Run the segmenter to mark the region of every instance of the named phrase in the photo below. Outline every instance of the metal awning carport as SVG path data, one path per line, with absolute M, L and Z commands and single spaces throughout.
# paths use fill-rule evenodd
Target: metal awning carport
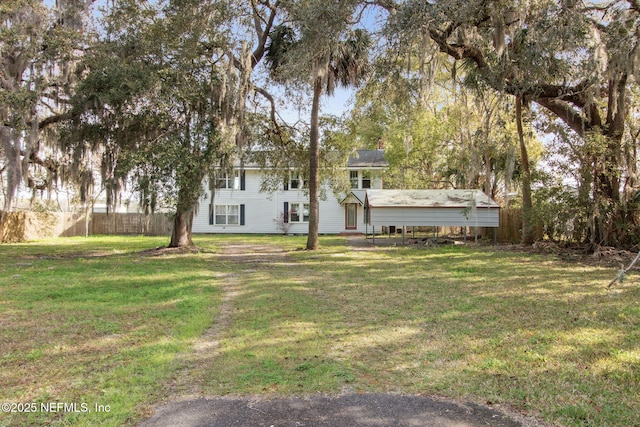
M 480 190 L 367 190 L 365 198 L 365 215 L 367 224 L 373 226 L 447 226 L 492 227 L 499 227 L 499 205 Z

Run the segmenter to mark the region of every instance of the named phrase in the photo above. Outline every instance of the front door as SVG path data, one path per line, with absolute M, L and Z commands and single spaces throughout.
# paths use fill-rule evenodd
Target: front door
M 345 228 L 348 230 L 357 230 L 357 209 L 358 203 L 346 203 L 345 206 Z

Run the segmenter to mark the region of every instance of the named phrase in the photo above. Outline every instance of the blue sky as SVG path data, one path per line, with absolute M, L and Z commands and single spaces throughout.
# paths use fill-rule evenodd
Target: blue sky
M 351 88 L 347 89 L 338 87 L 332 96 L 323 96 L 321 103 L 321 115 L 333 115 L 340 116 L 351 109 L 352 104 L 354 100 L 355 89 Z M 280 109 L 279 113 L 288 122 L 293 123 L 299 120 L 305 122 L 309 122 L 309 109 L 301 111 L 296 108 L 285 108 Z M 370 27 L 374 25 L 373 23 L 378 17 L 365 11 L 363 15 L 363 26 Z M 105 0 L 97 0 L 92 7 L 97 10 L 105 5 Z M 56 0 L 43 0 L 44 4 L 49 7 L 55 7 Z
M 324 95 L 321 100 L 321 106 L 320 115 L 331 115 L 340 116 L 351 109 L 354 99 L 355 90 L 351 88 L 352 89 L 337 88 L 332 96 Z M 279 110 L 279 114 L 287 123 L 292 124 L 299 120 L 307 124 L 310 119 L 310 103 L 306 110 L 300 111 L 296 108 L 283 108 Z

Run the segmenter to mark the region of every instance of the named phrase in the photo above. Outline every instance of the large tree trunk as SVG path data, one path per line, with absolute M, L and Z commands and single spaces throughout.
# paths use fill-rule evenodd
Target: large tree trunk
M 594 216 L 595 234 L 592 238 L 592 243 L 599 245 L 606 245 L 619 246 L 629 239 L 625 232 L 626 225 L 623 211 L 624 205 L 621 195 L 620 167 L 623 149 L 622 139 L 625 128 L 625 119 L 627 111 L 626 100 L 626 89 L 627 77 L 626 73 L 622 73 L 609 80 L 609 90 L 606 123 L 603 134 L 605 138 L 606 150 L 600 158 L 596 168 L 594 184 L 594 202 L 596 209 Z
M 322 79 L 317 75 L 314 81 L 313 101 L 312 102 L 310 135 L 309 160 L 309 219 L 308 236 L 306 250 L 314 250 L 318 249 L 319 241 L 318 233 L 319 225 L 319 125 L 319 108 L 320 98 L 322 94 Z
M 180 247 L 190 247 L 194 246 L 191 236 L 191 228 L 193 216 L 193 210 L 189 209 L 188 211 L 176 213 L 173 223 L 173 228 L 169 247 L 175 248 Z
M 528 153 L 524 138 L 524 134 L 522 120 L 522 98 L 516 95 L 516 121 L 520 150 L 522 166 L 522 186 L 523 198 L 522 221 L 522 239 L 521 241 L 523 245 L 530 245 L 534 242 L 535 234 L 533 228 L 533 214 L 531 190 L 531 176 L 529 164 Z
M 485 182 L 484 191 L 487 196 L 492 197 L 494 196 L 492 191 L 493 187 L 491 182 L 492 172 L 492 158 L 491 154 L 488 149 L 485 153 Z
M 182 186 L 178 193 L 178 201 L 176 207 L 176 213 L 173 222 L 173 227 L 170 245 L 168 246 L 173 248 L 182 247 L 190 247 L 194 246 L 191 235 L 192 223 L 194 212 L 193 208 L 194 204 L 191 197 L 189 197 L 189 191 Z

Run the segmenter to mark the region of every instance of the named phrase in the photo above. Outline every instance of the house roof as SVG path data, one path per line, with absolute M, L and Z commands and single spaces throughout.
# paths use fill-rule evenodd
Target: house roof
M 478 208 L 499 208 L 498 204 L 480 190 L 367 190 L 366 195 L 367 200 L 366 204 L 374 208 L 414 207 L 441 208 L 466 208 L 474 206 Z
M 342 205 L 346 203 L 357 203 L 362 206 L 364 203 L 366 196 L 366 190 L 351 190 L 343 199 L 339 201 L 340 205 Z
M 354 154 L 349 157 L 347 167 L 352 168 L 389 168 L 389 162 L 385 159 L 384 150 L 357 150 Z
M 385 158 L 383 150 L 358 150 L 350 156 L 347 162 L 346 168 L 359 169 L 384 169 L 389 167 L 389 163 Z M 258 170 L 262 169 L 258 163 L 252 162 L 247 162 L 243 164 L 244 169 L 254 170 Z M 238 162 L 236 166 L 240 166 Z

